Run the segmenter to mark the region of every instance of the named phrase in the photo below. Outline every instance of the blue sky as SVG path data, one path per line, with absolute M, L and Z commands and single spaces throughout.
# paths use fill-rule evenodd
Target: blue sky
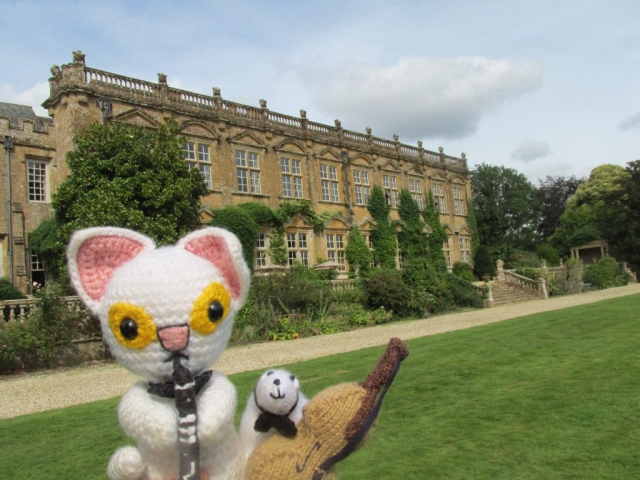
M 265 1 L 66 1 L 4 1 L 0 18 L 0 39 L 3 45 L 3 70 L 0 79 L 0 101 L 38 105 L 48 96 L 49 67 L 70 62 L 72 50 L 84 51 L 88 66 L 155 82 L 159 71 L 168 74 L 168 85 L 210 95 L 213 87 L 220 87 L 225 99 L 257 106 L 263 97 L 271 110 L 296 116 L 304 108 L 310 120 L 331 124 L 338 117 L 344 128 L 359 131 L 371 126 L 374 135 L 390 138 L 396 132 L 402 142 L 412 144 L 421 139 L 426 149 L 435 150 L 440 146 L 454 156 L 466 151 L 470 167 L 483 162 L 515 168 L 534 181 L 547 175 L 587 175 L 592 168 L 603 163 L 621 164 L 640 158 L 640 4 L 637 0 L 523 1 L 516 0 L 456 1 Z

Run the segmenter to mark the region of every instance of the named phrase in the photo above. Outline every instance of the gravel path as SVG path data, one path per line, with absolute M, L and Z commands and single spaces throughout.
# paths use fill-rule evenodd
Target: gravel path
M 341 333 L 280 342 L 273 342 L 236 347 L 227 349 L 215 365 L 215 369 L 227 375 L 244 371 L 257 370 L 360 349 L 385 344 L 393 335 L 405 340 L 488 324 L 527 315 L 591 303 L 606 299 L 640 293 L 640 283 L 622 287 L 569 296 L 555 297 L 546 301 L 536 300 L 516 304 L 438 316 L 428 319 L 395 323 Z M 6 418 L 106 399 L 122 395 L 138 378 L 116 364 L 107 364 L 41 372 L 0 378 L 0 418 Z

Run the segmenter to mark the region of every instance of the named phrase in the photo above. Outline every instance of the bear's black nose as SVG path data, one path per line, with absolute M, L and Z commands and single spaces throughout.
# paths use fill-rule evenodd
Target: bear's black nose
M 278 386 L 279 386 L 281 382 L 280 379 L 275 379 L 273 383 Z

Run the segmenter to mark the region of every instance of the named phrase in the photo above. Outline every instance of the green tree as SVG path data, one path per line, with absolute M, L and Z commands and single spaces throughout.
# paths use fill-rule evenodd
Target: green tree
M 633 189 L 632 172 L 633 168 L 630 163 L 628 169 L 618 165 L 603 164 L 592 170 L 588 179 L 578 186 L 574 195 L 567 200 L 565 210 L 560 219 L 560 224 L 548 241 L 562 254 L 567 256 L 571 247 L 578 246 L 596 239 L 605 239 L 609 241 L 612 251 L 624 257 L 633 253 L 627 248 L 623 247 L 627 242 L 626 238 L 633 226 L 633 209 L 628 202 L 630 193 Z
M 547 240 L 554 232 L 560 223 L 560 218 L 565 209 L 566 205 L 568 199 L 575 194 L 576 190 L 584 181 L 584 179 L 573 176 L 566 177 L 562 176 L 548 176 L 543 180 L 539 179 L 539 183 L 537 191 L 537 196 L 541 206 L 541 217 L 537 229 L 538 233 L 543 241 Z
M 188 232 L 200 226 L 199 199 L 208 192 L 204 181 L 197 171 L 189 172 L 183 159 L 182 140 L 176 122 L 169 122 L 154 130 L 138 126 L 111 123 L 106 126 L 95 124 L 73 139 L 77 147 L 66 155 L 70 173 L 54 196 L 52 204 L 58 224 L 54 243 L 56 271 L 66 272 L 64 257 L 67 243 L 74 230 L 95 226 L 115 226 L 133 229 L 151 237 L 160 245 L 172 244 Z
M 365 240 L 356 226 L 349 231 L 348 242 L 345 252 L 347 260 L 353 272 L 356 276 L 369 268 L 371 259 L 371 252 Z
M 376 225 L 372 231 L 371 238 L 374 250 L 374 261 L 377 266 L 391 269 L 395 268 L 395 262 L 397 243 L 396 234 L 389 220 L 389 208 L 382 190 L 378 185 L 374 186 L 368 202 L 368 209 Z
M 495 277 L 496 273 L 496 267 L 494 262 L 487 247 L 480 245 L 477 250 L 474 262 L 473 270 L 476 277 L 482 280 L 485 275 L 489 275 L 491 277 Z
M 480 243 L 487 246 L 495 246 L 505 243 L 521 249 L 533 250 L 538 240 L 537 229 L 540 217 L 540 206 L 537 196 L 537 189 L 524 175 L 511 168 L 489 165 L 482 163 L 471 171 L 471 181 L 473 193 L 473 201 L 479 229 Z
M 640 159 L 628 163 L 625 169 L 626 175 L 621 179 L 622 189 L 614 191 L 611 195 L 611 204 L 617 207 L 615 211 L 616 217 L 614 221 L 609 223 L 612 253 L 621 260 L 629 262 L 636 271 L 640 271 Z

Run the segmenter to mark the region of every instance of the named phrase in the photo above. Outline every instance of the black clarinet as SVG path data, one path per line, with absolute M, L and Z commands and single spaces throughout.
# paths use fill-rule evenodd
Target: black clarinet
M 180 480 L 200 480 L 200 447 L 197 432 L 196 382 L 192 374 L 180 361 L 180 356 L 175 356 L 173 362 L 173 373 L 175 397 L 175 404 L 178 411 L 179 427 L 178 425 L 179 454 L 180 458 L 179 475 Z

